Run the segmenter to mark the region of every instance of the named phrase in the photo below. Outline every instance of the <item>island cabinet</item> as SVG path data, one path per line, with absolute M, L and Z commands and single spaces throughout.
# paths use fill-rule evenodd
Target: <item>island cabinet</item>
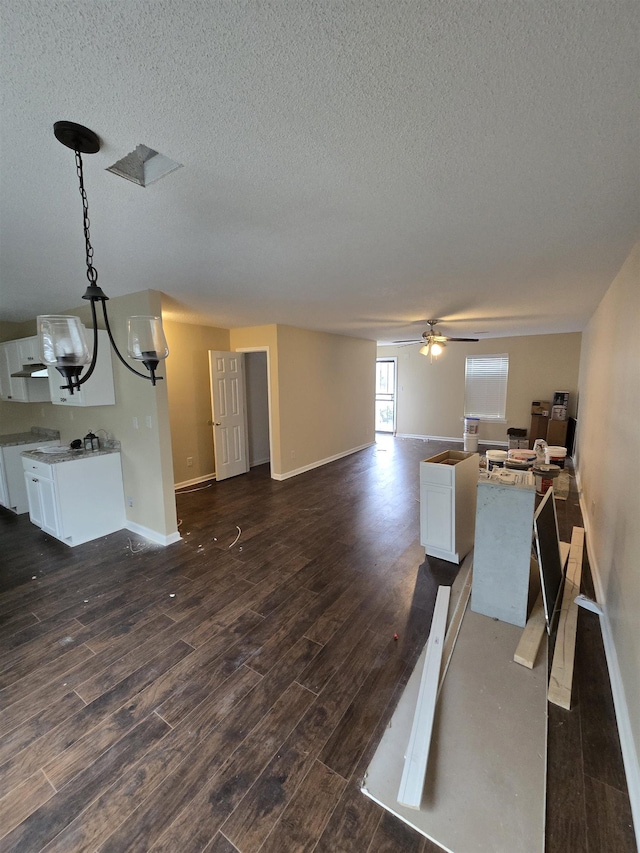
M 29 452 L 22 456 L 30 517 L 33 524 L 68 545 L 75 546 L 111 533 L 123 528 L 125 524 L 125 512 L 120 454 L 116 451 L 103 452 L 81 452 L 75 457 L 69 458 L 71 453 L 62 454 L 59 460 L 54 454 L 47 458 L 45 453 Z
M 459 451 L 446 451 L 422 461 L 420 465 L 420 525 L 421 543 L 425 548 L 426 555 L 436 557 L 450 562 L 459 563 L 473 547 L 475 526 L 476 492 L 479 468 L 479 453 Z

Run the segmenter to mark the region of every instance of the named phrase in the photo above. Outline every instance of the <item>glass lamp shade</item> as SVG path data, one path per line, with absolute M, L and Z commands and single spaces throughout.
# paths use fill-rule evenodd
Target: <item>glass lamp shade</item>
M 128 353 L 130 357 L 144 362 L 151 361 L 157 362 L 167 357 L 169 352 L 160 317 L 146 316 L 133 316 L 128 319 Z
M 91 355 L 85 339 L 84 328 L 79 318 L 74 316 L 48 315 L 42 315 L 37 318 L 40 352 L 43 362 L 60 368 L 71 367 L 80 367 L 91 362 Z
M 431 354 L 436 357 L 443 353 L 443 349 L 442 345 L 436 342 L 432 344 L 431 349 Z
M 419 353 L 425 356 L 429 354 L 430 349 L 430 345 L 429 344 L 425 344 L 420 348 Z

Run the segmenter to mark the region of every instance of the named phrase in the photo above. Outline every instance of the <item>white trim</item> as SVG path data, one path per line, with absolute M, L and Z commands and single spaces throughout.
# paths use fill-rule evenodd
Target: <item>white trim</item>
M 258 352 L 265 352 L 267 357 L 267 382 L 268 404 L 269 434 L 269 459 L 265 460 L 261 463 L 254 464 L 263 464 L 274 459 L 273 435 L 272 400 L 271 375 L 271 367 L 270 346 L 268 345 L 254 347 L 237 347 L 234 351 L 243 353 Z M 272 479 L 279 479 L 272 474 Z
M 375 442 L 370 442 L 362 445 L 315 462 L 297 469 L 280 474 L 276 474 L 272 472 L 272 478 L 277 480 L 282 481 L 330 463 L 375 445 Z
M 397 433 L 396 438 L 404 438 L 419 439 L 425 441 L 442 441 L 463 443 L 464 438 L 458 437 L 453 437 L 430 435 Z M 508 447 L 508 441 L 501 441 L 485 440 L 479 439 L 479 444 L 483 444 L 504 447 Z
M 167 546 L 176 542 L 180 541 L 182 537 L 178 531 L 172 534 L 164 535 L 131 521 L 126 520 L 125 529 L 129 530 L 155 543 L 163 546 Z
M 439 677 L 446 629 L 451 588 L 447 586 L 439 586 L 428 640 L 426 646 L 426 653 L 408 746 L 405 756 L 402 775 L 397 800 L 400 804 L 415 809 L 420 809 L 430 748 L 435 710 L 438 695 Z
M 202 476 L 189 480 L 174 484 L 174 491 L 204 482 L 212 480 L 215 480 L 215 472 L 207 475 Z
M 640 765 L 631 726 L 630 715 L 611 626 L 606 607 L 606 599 L 604 594 L 600 572 L 594 550 L 591 543 L 590 526 L 587 510 L 587 504 L 584 497 L 579 471 L 576 467 L 576 480 L 583 523 L 589 563 L 597 601 L 602 611 L 599 616 L 613 699 L 630 802 L 636 835 L 640 838 Z

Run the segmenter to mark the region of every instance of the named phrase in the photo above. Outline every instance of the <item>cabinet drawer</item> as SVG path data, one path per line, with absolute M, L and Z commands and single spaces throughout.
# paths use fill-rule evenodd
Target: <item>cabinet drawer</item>
M 51 465 L 31 459 L 23 459 L 23 466 L 26 474 L 30 474 L 48 479 L 53 479 L 53 471 Z
M 431 483 L 437 485 L 448 486 L 452 486 L 454 479 L 454 466 L 443 464 L 437 464 L 421 463 L 420 468 L 420 483 Z

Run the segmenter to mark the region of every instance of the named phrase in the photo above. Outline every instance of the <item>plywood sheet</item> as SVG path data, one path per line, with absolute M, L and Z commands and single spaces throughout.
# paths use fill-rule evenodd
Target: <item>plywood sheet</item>
M 546 654 L 539 656 L 539 664 L 531 671 L 513 663 L 513 653 L 522 632 L 518 627 L 477 614 L 467 609 L 437 706 L 422 805 L 419 811 L 402 807 L 396 800 L 424 661 L 420 658 L 366 774 L 363 792 L 451 853 L 484 853 L 507 850 L 511 853 L 542 853 L 544 846 L 546 746 Z

